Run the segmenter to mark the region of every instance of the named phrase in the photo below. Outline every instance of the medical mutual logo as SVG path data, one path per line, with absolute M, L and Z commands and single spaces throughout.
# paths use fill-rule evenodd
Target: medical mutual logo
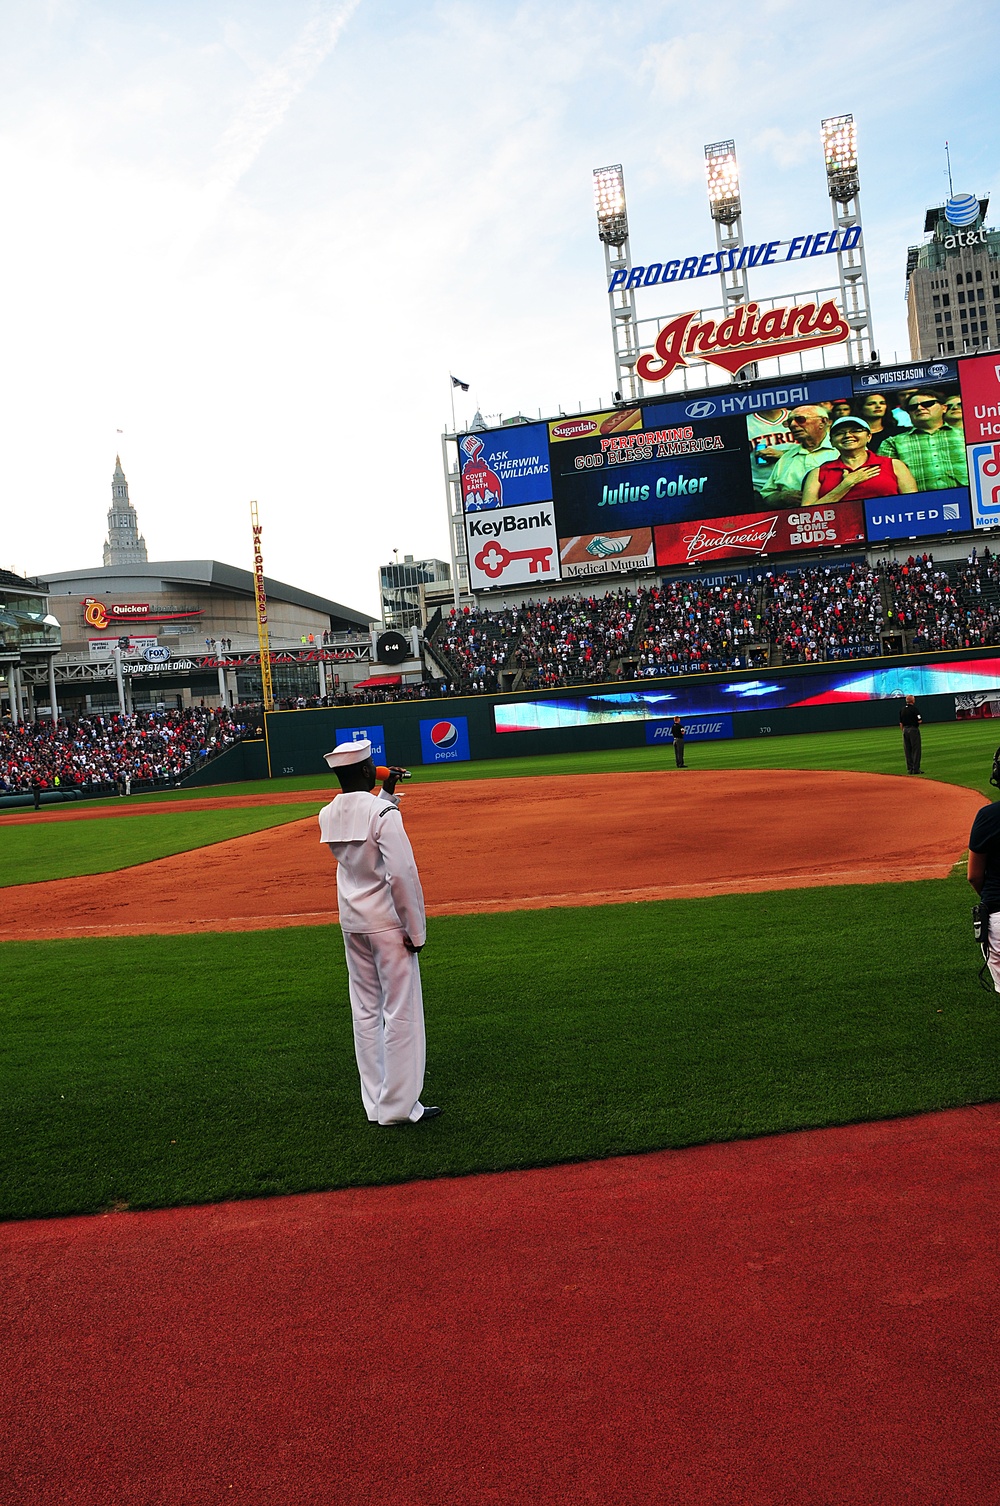
M 469 761 L 470 755 L 467 717 L 457 717 L 449 720 L 421 720 L 420 727 L 422 762 L 428 764 L 455 761 Z

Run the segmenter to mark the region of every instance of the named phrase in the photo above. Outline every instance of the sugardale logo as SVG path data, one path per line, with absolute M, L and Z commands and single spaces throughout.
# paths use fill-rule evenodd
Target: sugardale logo
M 770 517 L 755 520 L 752 524 L 726 530 L 712 527 L 705 524 L 700 525 L 693 536 L 686 538 L 688 562 L 693 561 L 723 549 L 759 555 L 763 554 L 777 530 L 777 514 Z
M 635 366 L 643 381 L 665 381 L 677 368 L 688 366 L 690 358 L 715 364 L 735 375 L 756 357 L 770 358 L 848 341 L 851 329 L 831 298 L 823 302 L 772 308 L 762 312 L 756 301 L 738 308 L 721 320 L 701 320 L 696 310 L 677 316 L 661 327 L 652 352 L 641 356 Z

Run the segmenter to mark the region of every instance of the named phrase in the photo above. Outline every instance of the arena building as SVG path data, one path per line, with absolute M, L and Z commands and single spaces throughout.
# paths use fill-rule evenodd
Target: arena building
M 103 565 L 47 575 L 48 607 L 59 651 L 49 651 L 60 710 L 72 715 L 125 705 L 139 708 L 229 704 L 259 698 L 261 691 L 253 572 L 214 560 L 149 561 L 120 460 L 116 456 Z M 277 697 L 324 696 L 340 685 L 370 675 L 373 657 L 371 616 L 276 580 L 265 577 L 274 692 Z M 48 662 L 26 663 L 20 672 L 34 697 L 49 701 Z

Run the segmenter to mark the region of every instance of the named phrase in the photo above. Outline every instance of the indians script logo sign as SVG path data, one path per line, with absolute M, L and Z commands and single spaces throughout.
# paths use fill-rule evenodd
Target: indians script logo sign
M 720 321 L 700 320 L 696 310 L 676 317 L 661 327 L 652 352 L 640 357 L 635 368 L 645 381 L 663 381 L 692 358 L 717 364 L 734 375 L 753 360 L 770 358 L 847 341 L 850 335 L 849 326 L 832 299 L 818 305 L 814 303 L 773 308 L 762 313 L 757 303 L 740 306 Z

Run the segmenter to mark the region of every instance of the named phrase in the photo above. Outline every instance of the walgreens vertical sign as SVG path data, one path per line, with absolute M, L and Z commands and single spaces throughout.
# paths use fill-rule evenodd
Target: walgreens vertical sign
M 262 530 L 261 525 L 255 523 L 253 527 L 254 561 L 255 597 L 258 623 L 262 625 L 267 622 L 266 595 L 264 584 L 263 561 L 261 539 Z

